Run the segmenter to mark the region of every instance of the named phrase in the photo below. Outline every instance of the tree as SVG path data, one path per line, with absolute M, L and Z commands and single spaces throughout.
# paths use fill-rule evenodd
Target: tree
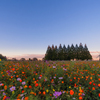
M 3 60 L 7 60 L 6 56 L 3 56 L 1 53 L 0 55 L 0 59 Z
M 67 49 L 65 45 L 63 45 L 63 57 L 64 59 L 62 60 L 67 60 Z
M 21 58 L 20 61 L 25 61 L 25 58 Z
M 12 58 L 12 61 L 17 61 L 17 59 L 16 58 Z
M 31 57 L 30 59 L 29 57 L 29 61 L 32 61 Z
M 70 48 L 70 58 L 74 60 L 75 56 L 75 48 L 73 44 L 72 44 Z
M 52 60 L 52 50 L 50 46 L 48 46 L 45 56 L 45 60 Z
M 70 46 L 68 44 L 67 49 L 67 60 L 70 60 L 71 59 L 70 54 Z
M 90 59 L 91 61 L 92 57 L 88 49 L 86 44 L 85 43 L 84 50 L 84 59 L 88 59 L 86 60 Z
M 78 58 L 81 60 L 85 60 L 84 59 L 83 57 L 84 53 L 83 51 L 84 51 L 82 43 L 80 43 L 79 48 L 78 54 Z
M 61 44 L 60 44 L 58 49 L 56 45 L 55 48 L 53 44 L 52 47 L 48 46 L 44 59 L 45 60 L 69 60 L 73 59 L 74 61 L 74 59 L 79 60 L 83 60 L 88 59 L 86 60 L 91 59 L 92 59 L 92 57 L 86 45 L 87 44 L 85 44 L 84 48 L 81 42 L 78 48 L 78 45 L 76 44 L 75 48 L 73 44 L 72 43 L 71 48 L 68 44 L 67 49 L 65 45 L 63 45 L 63 48 Z
M 76 43 L 75 50 L 75 59 L 78 60 L 79 60 L 78 55 L 79 49 L 77 44 Z
M 58 60 L 63 60 L 64 59 L 63 54 L 63 49 L 61 44 L 60 43 L 58 50 Z
M 34 56 L 33 61 L 37 61 L 39 60 L 35 57 Z

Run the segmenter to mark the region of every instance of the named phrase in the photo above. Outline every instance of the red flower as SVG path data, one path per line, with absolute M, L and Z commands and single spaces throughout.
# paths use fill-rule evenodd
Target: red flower
M 35 86 L 36 88 L 38 85 L 38 83 L 36 83 Z
M 70 90 L 70 95 L 73 95 L 74 93 L 74 91 L 72 90 Z
M 30 86 L 29 84 L 29 88 L 32 88 L 31 84 Z
M 90 89 L 90 87 L 87 88 Z
M 100 93 L 98 93 L 99 98 L 100 97 Z
M 21 82 L 22 82 L 22 80 L 18 81 Z
M 39 76 L 42 77 L 42 75 Z
M 95 83 L 92 84 L 95 86 Z
M 90 86 L 92 83 L 93 82 L 89 82 Z
M 22 93 L 24 93 L 24 90 L 22 90 Z
M 72 81 L 72 79 L 69 80 Z

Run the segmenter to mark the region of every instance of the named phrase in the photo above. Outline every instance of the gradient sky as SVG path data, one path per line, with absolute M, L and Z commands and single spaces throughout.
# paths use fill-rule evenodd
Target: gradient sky
M 48 45 L 52 46 L 52 44 L 57 45 L 58 48 L 60 43 L 63 46 L 65 44 L 67 48 L 68 43 L 70 46 L 73 42 L 73 46 L 74 45 L 82 43 L 83 45 L 87 44 L 88 50 L 94 54 L 96 51 L 100 51 L 100 0 L 0 0 L 0 54 L 3 54 L 4 56 L 11 57 L 17 55 L 15 56 L 34 55 L 39 54 L 43 56 L 46 52 Z

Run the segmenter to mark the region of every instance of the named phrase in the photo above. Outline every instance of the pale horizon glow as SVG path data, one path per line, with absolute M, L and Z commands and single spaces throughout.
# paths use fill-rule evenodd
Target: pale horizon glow
M 22 58 L 25 58 L 27 61 L 30 57 L 31 59 L 35 57 L 39 60 L 42 60 L 44 58 L 45 54 L 22 54 L 20 55 L 15 55 L 7 56 L 8 60 L 9 59 L 15 58 L 19 60 Z M 99 53 L 96 51 L 90 51 L 90 55 L 91 54 L 93 59 L 91 60 L 99 60 L 99 56 L 98 58 Z

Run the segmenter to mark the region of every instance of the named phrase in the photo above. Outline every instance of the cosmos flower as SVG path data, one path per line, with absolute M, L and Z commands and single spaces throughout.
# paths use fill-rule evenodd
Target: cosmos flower
M 53 68 L 56 68 L 56 66 L 53 66 Z
M 60 90 L 60 92 L 55 91 L 53 94 L 55 97 L 56 98 L 62 94 Z
M 41 79 L 41 77 L 38 78 Z
M 25 85 L 26 83 L 27 82 L 22 82 L 22 85 Z
M 12 91 L 16 90 L 15 87 L 16 86 L 12 86 L 10 89 L 10 91 Z
M 21 79 L 22 78 L 17 78 L 17 81 L 20 81 Z
M 63 79 L 63 77 L 59 77 L 59 79 Z

